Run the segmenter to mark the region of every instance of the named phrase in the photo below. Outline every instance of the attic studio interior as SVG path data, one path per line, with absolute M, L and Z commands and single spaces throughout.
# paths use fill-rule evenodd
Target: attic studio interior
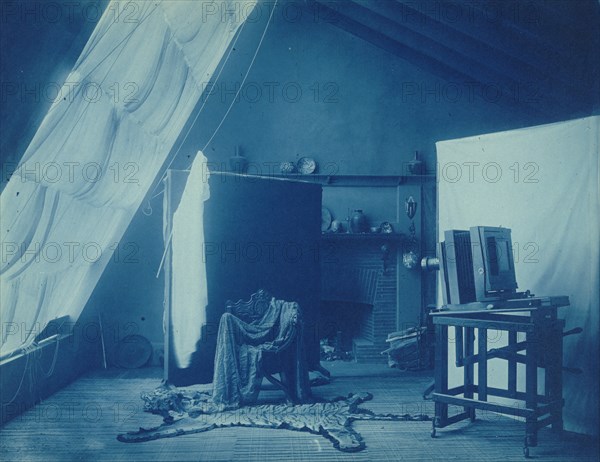
M 1 253 L 0 452 L 6 461 L 280 461 L 494 460 L 597 461 L 599 452 L 600 176 L 600 2 L 596 0 L 55 0 L 1 1 Z

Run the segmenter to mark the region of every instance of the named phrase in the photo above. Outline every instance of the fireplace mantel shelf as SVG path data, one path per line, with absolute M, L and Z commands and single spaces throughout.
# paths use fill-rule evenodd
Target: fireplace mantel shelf
M 392 187 L 411 182 L 421 182 L 435 178 L 435 174 L 411 175 L 390 175 L 356 174 L 302 174 L 295 173 L 291 174 L 274 174 L 273 176 L 277 178 L 318 183 L 324 186 L 363 187 Z
M 406 235 L 399 233 L 329 233 L 322 233 L 321 239 L 325 241 L 401 241 L 406 239 Z
M 435 174 L 429 173 L 417 175 L 388 175 L 366 174 L 329 174 L 323 173 L 307 174 L 293 173 L 289 174 L 277 173 L 254 173 L 248 172 L 242 174 L 215 169 L 211 169 L 210 173 L 218 173 L 223 175 L 244 178 L 265 178 L 316 183 L 323 186 L 354 187 L 396 187 L 403 184 L 422 183 L 436 178 Z

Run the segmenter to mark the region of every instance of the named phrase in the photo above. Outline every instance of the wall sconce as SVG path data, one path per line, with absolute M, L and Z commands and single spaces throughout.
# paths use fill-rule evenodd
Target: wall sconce
M 405 244 L 405 249 L 403 253 L 403 259 L 402 257 L 403 265 L 408 269 L 413 269 L 419 264 L 418 247 L 418 242 L 416 236 L 416 230 L 413 219 L 416 214 L 417 208 L 417 203 L 411 195 L 410 197 L 405 200 L 405 209 L 407 217 L 412 221 L 409 228 L 410 237 Z
M 406 213 L 409 219 L 413 220 L 417 210 L 417 203 L 411 195 L 410 197 L 405 200 L 405 207 Z

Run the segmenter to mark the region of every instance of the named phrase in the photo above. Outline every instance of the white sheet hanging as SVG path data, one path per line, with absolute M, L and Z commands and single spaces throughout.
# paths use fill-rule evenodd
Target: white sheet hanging
M 600 117 L 596 116 L 571 121 L 437 143 L 439 194 L 439 239 L 443 240 L 443 232 L 448 229 L 465 229 L 476 225 L 503 226 L 512 229 L 516 273 L 519 290 L 530 290 L 537 295 L 569 295 L 572 306 L 560 309 L 559 315 L 567 320 L 567 330 L 579 326 L 584 328 L 583 334 L 565 338 L 564 365 L 583 369 L 583 375 L 563 374 L 565 403 L 564 416 L 566 430 L 598 435 L 599 387 L 598 380 L 599 372 L 598 343 L 600 308 L 600 193 L 599 189 L 600 167 L 599 159 Z M 496 378 L 505 387 L 505 362 L 492 360 L 489 367 L 490 385 Z M 461 372 L 451 367 L 450 378 Z
M 200 339 L 201 327 L 206 321 L 206 306 L 208 302 L 205 255 L 204 254 L 204 228 L 203 223 L 204 203 L 210 196 L 208 181 L 209 175 L 206 158 L 200 150 L 195 158 L 179 205 L 173 216 L 171 244 L 172 248 L 172 274 L 177 276 L 172 278 L 171 293 L 171 321 L 174 352 L 178 367 L 184 368 L 189 366 L 192 353 L 196 350 L 196 343 Z
M 201 2 L 190 0 L 132 1 L 128 3 L 135 16 L 116 21 L 114 13 L 120 9 L 108 6 L 63 87 L 62 94 L 51 107 L 24 155 L 17 173 L 12 177 L 1 195 L 0 237 L 1 255 L 0 319 L 2 327 L 0 354 L 6 354 L 28 343 L 53 318 L 66 314 L 77 319 L 125 230 L 142 201 L 201 95 L 203 84 L 209 80 L 236 32 L 256 0 L 244 2 L 245 14 L 207 14 Z M 217 5 L 225 11 L 236 11 L 236 0 L 225 0 Z

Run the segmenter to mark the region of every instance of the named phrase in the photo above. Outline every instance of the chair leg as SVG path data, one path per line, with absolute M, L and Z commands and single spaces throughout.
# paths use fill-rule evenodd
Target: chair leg
M 314 366 L 316 368 L 313 370 L 317 371 L 323 375 L 328 378 L 331 378 L 331 373 L 319 363 L 320 364 L 318 364 Z
M 275 386 L 283 391 L 286 396 L 287 400 L 292 403 L 296 403 L 292 396 L 287 386 L 281 381 L 277 379 L 270 374 L 265 374 L 265 376 L 269 382 L 273 384 Z

